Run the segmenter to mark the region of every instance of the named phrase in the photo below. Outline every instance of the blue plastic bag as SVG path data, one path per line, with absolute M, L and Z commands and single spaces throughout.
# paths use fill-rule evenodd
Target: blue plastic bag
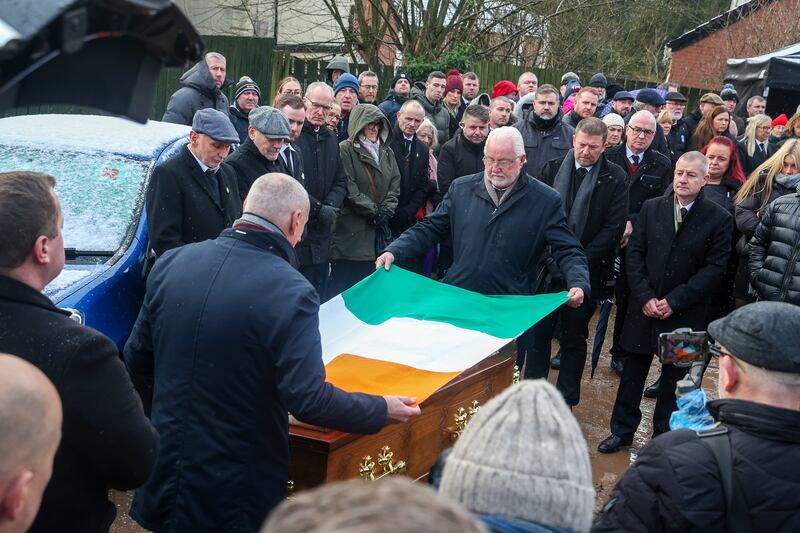
M 691 429 L 697 431 L 712 427 L 715 423 L 706 406 L 707 400 L 704 390 L 699 388 L 680 396 L 677 400 L 678 410 L 672 413 L 670 419 L 670 427 L 672 430 L 683 428 Z

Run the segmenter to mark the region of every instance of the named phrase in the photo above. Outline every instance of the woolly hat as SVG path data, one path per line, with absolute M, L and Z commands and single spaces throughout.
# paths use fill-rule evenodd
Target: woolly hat
M 248 76 L 242 76 L 239 80 L 235 87 L 234 96 L 234 100 L 238 99 L 241 94 L 247 91 L 254 91 L 258 95 L 259 99 L 261 95 L 259 86 Z
M 501 80 L 495 84 L 494 88 L 491 94 L 491 98 L 495 98 L 499 96 L 507 96 L 513 93 L 518 93 L 518 89 L 514 83 L 510 81 L 506 80 Z
M 720 94 L 721 99 L 724 101 L 735 100 L 738 105 L 739 97 L 737 92 L 732 84 L 725 84 Z
M 569 71 L 562 75 L 561 79 L 561 83 L 562 85 L 566 85 L 569 81 L 576 81 L 580 82 L 580 80 L 579 76 L 575 73 L 571 71 Z
M 394 77 L 391 82 L 390 87 L 390 89 L 394 89 L 397 82 L 402 79 L 408 81 L 410 86 L 413 86 L 413 82 L 411 78 L 404 72 L 398 72 Z
M 463 83 L 462 79 L 461 74 L 457 69 L 452 69 L 447 72 L 447 79 L 446 83 L 445 94 L 446 94 L 453 90 L 458 90 L 463 93 Z
M 342 90 L 346 88 L 350 88 L 358 94 L 360 88 L 358 80 L 355 76 L 349 73 L 345 73 L 340 75 L 337 79 L 335 83 L 334 90 L 334 94 L 336 94 Z
M 508 388 L 481 408 L 458 439 L 444 467 L 440 492 L 473 512 L 505 518 L 517 518 L 551 527 L 569 529 L 580 532 L 590 531 L 595 495 L 587 446 L 578 424 L 558 391 L 544 379 L 523 381 Z
M 608 84 L 607 79 L 603 73 L 595 73 L 591 78 L 589 82 L 589 87 L 600 87 L 605 88 Z
M 604 116 L 602 120 L 606 125 L 607 127 L 614 126 L 618 126 L 624 128 L 625 124 L 623 117 L 616 113 L 612 112 Z
M 564 98 L 565 100 L 570 96 L 575 93 L 579 92 L 582 88 L 580 81 L 574 80 L 567 83 L 565 87 Z
M 781 114 L 775 118 L 772 122 L 771 124 L 773 127 L 778 126 L 786 126 L 788 122 L 788 118 L 787 118 L 786 114 Z

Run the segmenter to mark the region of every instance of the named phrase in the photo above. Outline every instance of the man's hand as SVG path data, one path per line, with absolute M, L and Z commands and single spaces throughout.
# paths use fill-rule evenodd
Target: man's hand
M 574 308 L 577 308 L 581 306 L 584 300 L 585 295 L 581 288 L 574 287 L 570 289 L 567 295 L 569 299 L 567 302 L 567 306 Z
M 627 221 L 625 229 L 622 237 L 620 243 L 620 247 L 623 248 L 627 245 L 633 230 L 633 226 L 631 221 Z
M 656 304 L 658 310 L 661 315 L 660 317 L 662 320 L 668 318 L 674 313 L 666 299 L 658 300 Z
M 658 307 L 658 301 L 656 298 L 652 298 L 646 302 L 642 308 L 644 315 L 651 318 L 662 319 L 662 313 Z
M 376 260 L 375 265 L 376 270 L 383 266 L 387 272 L 389 271 L 395 259 L 394 255 L 390 252 L 385 252 L 379 256 Z
M 409 418 L 420 415 L 421 411 L 419 405 L 411 406 L 416 403 L 416 399 L 407 397 L 395 396 L 384 396 L 387 406 L 386 424 L 401 423 L 407 421 Z

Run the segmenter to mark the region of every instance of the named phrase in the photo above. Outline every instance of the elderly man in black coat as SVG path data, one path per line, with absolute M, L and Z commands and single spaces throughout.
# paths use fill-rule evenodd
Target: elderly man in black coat
M 15 354 L 39 368 L 54 384 L 61 398 L 63 409 L 62 439 L 55 456 L 52 477 L 44 493 L 40 510 L 30 531 L 37 533 L 63 532 L 79 533 L 108 531 L 115 518 L 117 508 L 108 499 L 108 489 L 130 490 L 143 484 L 148 478 L 156 461 L 159 445 L 158 435 L 146 417 L 139 397 L 112 341 L 97 331 L 74 322 L 69 312 L 58 308 L 40 291 L 62 271 L 65 256 L 61 231 L 63 216 L 53 189 L 54 179 L 49 175 L 27 172 L 0 173 L 0 352 Z
M 528 354 L 524 377 L 534 379 L 547 377 L 549 370 L 550 349 L 557 322 L 560 317 L 560 334 L 561 360 L 557 386 L 569 406 L 578 405 L 580 397 L 580 385 L 587 354 L 588 323 L 595 309 L 597 300 L 609 297 L 609 282 L 613 280 L 616 249 L 623 232 L 627 215 L 627 182 L 625 172 L 615 164 L 608 162 L 603 154 L 607 133 L 607 126 L 599 118 L 591 117 L 579 121 L 573 139 L 573 148 L 565 157 L 551 161 L 544 167 L 541 179 L 560 193 L 570 230 L 579 238 L 588 260 L 592 298 L 588 299 L 578 308 L 565 307 L 553 313 L 535 325 L 533 347 Z M 564 289 L 562 274 L 559 280 L 550 280 L 545 287 L 539 288 L 543 292 L 556 292 Z M 553 262 L 548 253 L 543 260 Z
M 316 289 L 322 300 L 326 299 L 326 290 L 329 274 L 330 244 L 333 224 L 347 194 L 347 178 L 340 155 L 338 137 L 325 125 L 325 118 L 333 100 L 333 91 L 326 83 L 316 82 L 308 86 L 304 100 L 306 108 L 306 119 L 295 145 L 302 154 L 304 169 L 305 185 L 311 204 L 311 208 L 306 234 L 296 248 L 301 272 Z
M 235 174 L 220 164 L 228 155 L 231 144 L 238 142 L 238 134 L 226 115 L 212 109 L 202 109 L 195 114 L 190 135 L 190 142 L 174 156 L 155 169 L 148 186 L 146 201 L 149 246 L 158 257 L 168 250 L 189 243 L 215 238 L 241 214 L 241 204 Z
M 611 419 L 611 434 L 597 447 L 601 453 L 611 453 L 630 443 L 641 420 L 640 401 L 659 335 L 680 328 L 703 330 L 707 321 L 706 301 L 709 294 L 713 294 L 724 277 L 731 248 L 732 217 L 725 209 L 704 198 L 702 189 L 708 168 L 708 160 L 698 152 L 687 152 L 676 163 L 673 185 L 674 193 L 646 201 L 642 207 L 627 250 L 627 273 L 631 299 L 620 340 L 626 359 Z M 676 408 L 675 386 L 686 370 L 663 364 L 661 381 L 653 417 L 653 436 L 669 431 L 669 416 Z
M 308 195 L 297 181 L 285 174 L 268 174 L 255 181 L 246 200 L 243 217 L 214 240 L 183 247 L 165 254 L 155 265 L 149 277 L 145 301 L 125 350 L 125 360 L 132 374 L 155 376 L 152 419 L 161 436 L 162 447 L 153 477 L 135 495 L 130 515 L 148 530 L 182 532 L 257 531 L 267 514 L 286 497 L 289 459 L 288 412 L 303 422 L 355 433 L 375 433 L 387 423 L 402 421 L 419 413 L 419 408 L 406 405 L 414 399 L 343 392 L 325 381 L 318 324 L 319 296 L 298 270 L 293 247 L 301 238 L 309 210 Z
M 559 193 L 524 173 L 525 159 L 524 145 L 519 131 L 511 127 L 501 127 L 491 132 L 487 140 L 484 162 L 486 171 L 456 179 L 434 213 L 402 234 L 376 261 L 376 266 L 388 269 L 395 261 L 418 255 L 448 237 L 452 238 L 455 261 L 442 281 L 469 290 L 490 295 L 519 295 L 532 294 L 537 261 L 548 245 L 558 267 L 565 273 L 569 297 L 567 305 L 578 308 L 589 294 L 589 277 L 587 261 L 581 245 L 569 229 Z
M 417 221 L 417 213 L 425 204 L 432 191 L 429 169 L 429 148 L 416 138 L 416 130 L 425 118 L 424 110 L 417 100 L 409 100 L 403 104 L 397 114 L 396 121 L 391 134 L 389 145 L 393 152 L 401 175 L 400 194 L 397 208 L 388 223 L 395 239 Z M 422 273 L 422 255 L 399 266 L 418 273 Z

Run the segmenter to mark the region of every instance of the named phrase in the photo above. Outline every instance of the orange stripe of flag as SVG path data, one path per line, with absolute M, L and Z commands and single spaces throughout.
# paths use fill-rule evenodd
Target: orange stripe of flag
M 340 354 L 326 365 L 326 381 L 348 392 L 359 392 L 377 395 L 397 395 L 417 398 L 417 404 L 422 402 L 440 388 L 459 375 L 462 372 L 437 372 L 420 369 L 397 363 L 377 360 L 349 354 Z

